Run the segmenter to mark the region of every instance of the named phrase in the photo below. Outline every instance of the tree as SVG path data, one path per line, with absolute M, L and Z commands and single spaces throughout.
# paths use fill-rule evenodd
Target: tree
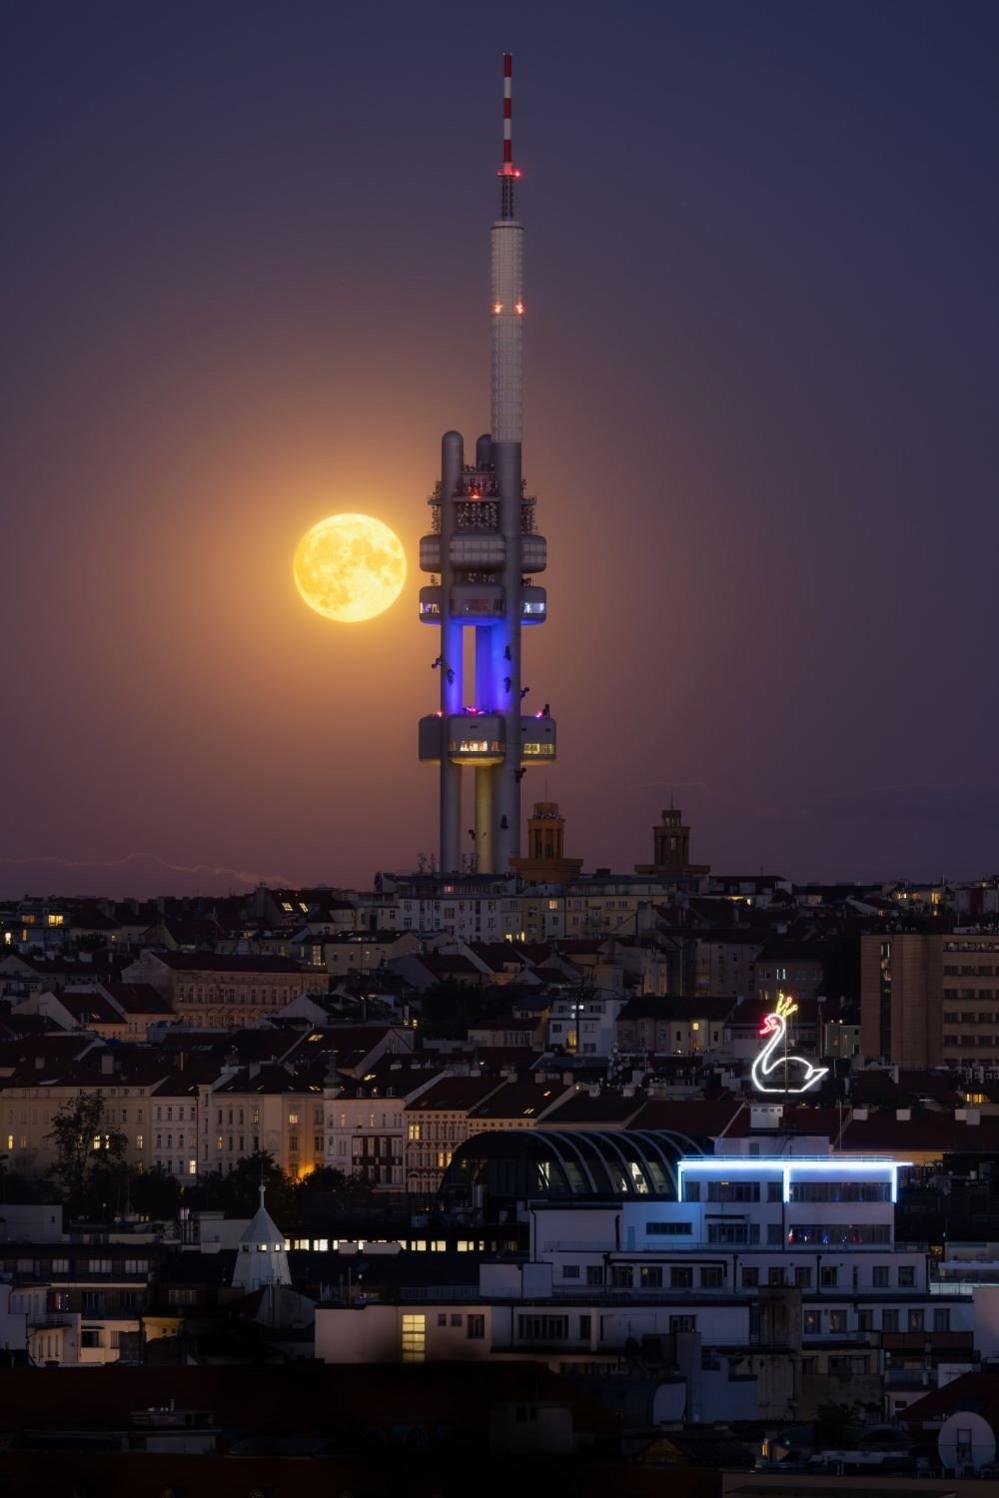
M 421 1029 L 426 1037 L 436 1039 L 465 1038 L 468 1028 L 485 1016 L 490 1006 L 480 989 L 456 982 L 445 982 L 427 989 L 421 997 Z
M 175 1176 L 158 1166 L 151 1170 L 134 1172 L 130 1178 L 129 1191 L 131 1209 L 140 1215 L 151 1219 L 169 1221 L 177 1218 L 181 1199 L 181 1184 Z
M 816 1448 L 838 1450 L 851 1449 L 855 1447 L 863 1428 L 862 1408 L 856 1402 L 852 1405 L 830 1402 L 818 1405 L 813 1431 L 813 1441 Z
M 222 1209 L 228 1217 L 252 1217 L 258 1209 L 260 1185 L 264 1184 L 267 1208 L 277 1224 L 287 1232 L 293 1224 L 295 1211 L 294 1193 L 286 1177 L 269 1152 L 257 1151 L 238 1160 L 230 1172 L 217 1171 L 205 1176 L 194 1194 L 201 1197 L 205 1208 Z
M 371 1206 L 373 1199 L 372 1187 L 365 1181 L 328 1166 L 318 1166 L 293 1187 L 296 1203 L 298 1224 L 304 1232 L 321 1234 L 333 1228 L 347 1215 Z
M 56 1162 L 50 1173 L 61 1189 L 65 1203 L 71 1212 L 117 1200 L 127 1179 L 127 1168 L 124 1158 L 126 1135 L 108 1125 L 104 1100 L 98 1093 L 82 1093 L 74 1100 L 67 1100 L 55 1113 L 48 1138 L 54 1141 Z
M 9 1170 L 9 1156 L 5 1154 L 0 1157 L 0 1203 L 39 1204 L 58 1202 L 59 1194 L 53 1182 L 48 1182 L 40 1176 Z

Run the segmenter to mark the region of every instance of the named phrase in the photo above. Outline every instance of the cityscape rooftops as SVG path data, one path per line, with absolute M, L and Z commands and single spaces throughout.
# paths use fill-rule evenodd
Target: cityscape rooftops
M 170 951 L 158 951 L 151 954 L 162 964 L 178 972 L 269 973 L 302 973 L 302 966 L 291 959 L 266 953 L 239 955 L 205 951 L 188 952 Z

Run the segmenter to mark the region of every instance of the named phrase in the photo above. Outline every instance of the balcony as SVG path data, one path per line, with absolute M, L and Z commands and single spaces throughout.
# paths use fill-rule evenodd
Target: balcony
M 503 617 L 505 596 L 501 583 L 481 581 L 477 583 L 464 582 L 455 585 L 451 592 L 450 618 L 470 624 L 486 623 Z M 547 617 L 547 599 L 545 589 L 526 584 L 522 589 L 521 617 L 524 625 L 544 623 Z M 420 621 L 434 625 L 440 624 L 444 605 L 444 589 L 437 584 L 421 588 L 419 596 Z
M 505 590 L 499 582 L 488 583 L 484 582 L 470 583 L 457 583 L 451 590 L 450 610 L 452 619 L 476 622 L 503 617 L 505 604 Z
M 442 743 L 446 746 L 447 758 L 452 764 L 486 766 L 502 763 L 506 756 L 506 722 L 500 714 L 467 712 L 444 717 L 436 714 L 421 718 L 419 725 L 419 759 L 425 763 L 440 763 Z M 550 716 L 521 717 L 521 740 L 520 763 L 522 767 L 553 762 L 556 756 L 556 723 Z
M 545 622 L 548 616 L 547 607 L 547 597 L 545 588 L 525 584 L 522 589 L 522 620 L 524 624 L 539 624 Z

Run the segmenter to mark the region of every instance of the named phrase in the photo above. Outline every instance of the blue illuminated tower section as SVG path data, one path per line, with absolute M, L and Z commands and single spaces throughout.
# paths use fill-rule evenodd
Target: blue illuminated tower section
M 440 707 L 420 722 L 420 759 L 440 766 L 440 871 L 447 874 L 461 869 L 463 850 L 473 854 L 478 873 L 505 873 L 520 849 L 522 775 L 529 766 L 554 761 L 557 733 L 547 705 L 532 691 L 529 714 L 521 670 L 521 627 L 547 619 L 546 592 L 531 580 L 546 567 L 547 541 L 534 530 L 535 499 L 525 493 L 522 469 L 523 359 L 523 228 L 514 215 L 514 189 L 520 174 L 512 159 L 512 59 L 504 54 L 503 159 L 500 171 L 500 215 L 491 230 L 491 431 L 477 440 L 473 462 L 466 463 L 462 435 L 448 431 L 442 440 L 441 479 L 430 498 L 434 528 L 420 543 L 421 568 L 435 576 L 420 592 L 420 620 L 440 628 L 440 651 L 434 664 L 440 675 Z M 474 771 L 474 801 L 463 807 L 464 770 Z M 466 672 L 465 629 L 474 630 L 474 649 Z

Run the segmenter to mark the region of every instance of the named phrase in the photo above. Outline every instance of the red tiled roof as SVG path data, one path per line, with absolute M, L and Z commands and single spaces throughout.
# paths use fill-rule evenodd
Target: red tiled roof
M 596 1124 L 617 1123 L 623 1125 L 630 1122 L 634 1114 L 642 1107 L 645 1100 L 644 1095 L 626 1097 L 616 1092 L 603 1092 L 594 1096 L 585 1090 L 581 1090 L 561 1104 L 544 1123 L 554 1127 L 584 1126 L 591 1123 Z
M 469 1110 L 469 1118 L 484 1119 L 535 1119 L 552 1107 L 567 1090 L 562 1083 L 531 1081 L 507 1082 Z
M 239 955 L 205 952 L 157 951 L 154 955 L 156 959 L 171 969 L 181 972 L 201 971 L 214 972 L 276 973 L 281 974 L 300 973 L 307 971 L 300 964 L 290 959 L 267 954 Z
M 95 991 L 75 991 L 67 988 L 58 995 L 58 1000 L 79 1025 L 99 1024 L 125 1025 L 124 1017 L 109 1001 L 103 994 Z
M 920 1425 L 925 1422 L 939 1420 L 957 1412 L 968 1410 L 981 1414 L 989 1423 L 994 1431 L 999 1430 L 999 1373 L 989 1370 L 963 1374 L 912 1403 L 899 1412 L 898 1418 L 907 1424 Z
M 171 1015 L 175 1012 L 165 998 L 152 985 L 137 983 L 112 983 L 101 984 L 103 989 L 125 1014 Z
M 407 1111 L 459 1111 L 471 1109 L 501 1084 L 496 1077 L 456 1077 L 444 1075 L 425 1093 L 407 1105 Z

